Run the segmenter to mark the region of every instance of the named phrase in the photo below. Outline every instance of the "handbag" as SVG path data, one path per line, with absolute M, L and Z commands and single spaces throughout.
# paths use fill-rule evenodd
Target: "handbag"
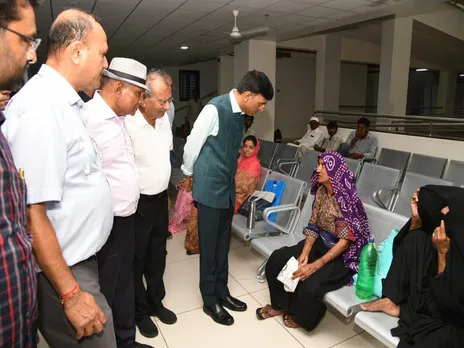
M 237 212 L 241 215 L 248 217 L 250 209 L 250 201 L 256 201 L 255 221 L 263 221 L 263 212 L 266 208 L 271 206 L 275 198 L 275 194 L 270 192 L 260 191 L 256 191 L 247 198 Z
M 271 206 L 275 206 L 280 205 L 284 192 L 286 186 L 286 182 L 278 180 L 272 180 L 270 179 L 266 181 L 265 190 L 265 191 L 274 193 L 275 194 L 275 198 L 273 201 Z M 269 217 L 269 221 L 275 222 L 276 220 L 276 213 L 272 213 Z

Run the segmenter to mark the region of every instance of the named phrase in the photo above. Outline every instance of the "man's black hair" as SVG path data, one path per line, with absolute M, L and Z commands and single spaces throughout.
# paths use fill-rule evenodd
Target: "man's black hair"
M 361 124 L 365 125 L 368 129 L 370 125 L 370 121 L 367 118 L 363 117 L 361 118 L 357 121 L 358 126 L 360 124 Z
M 252 70 L 245 75 L 240 82 L 237 87 L 237 91 L 241 94 L 248 91 L 254 94 L 261 94 L 265 99 L 269 101 L 273 99 L 274 95 L 274 89 L 269 79 L 265 73 L 256 70 Z
M 40 4 L 40 0 L 0 0 L 0 26 L 7 27 L 10 22 L 20 20 L 19 8 L 22 7 L 32 6 L 34 8 Z
M 336 128 L 338 129 L 338 125 L 336 121 L 330 121 L 329 123 L 328 121 L 327 128 L 327 129 L 331 129 Z

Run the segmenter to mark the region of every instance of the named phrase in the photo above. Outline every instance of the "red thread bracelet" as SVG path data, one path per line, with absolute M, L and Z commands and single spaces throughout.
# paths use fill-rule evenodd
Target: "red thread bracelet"
M 77 282 L 76 285 L 67 293 L 60 297 L 61 301 L 62 306 L 63 305 L 65 301 L 75 294 L 79 289 L 79 286 Z

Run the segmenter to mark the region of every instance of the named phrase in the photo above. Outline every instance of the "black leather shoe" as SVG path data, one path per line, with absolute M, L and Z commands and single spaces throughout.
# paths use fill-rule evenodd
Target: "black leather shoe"
M 233 311 L 238 311 L 242 312 L 247 310 L 247 304 L 243 302 L 229 295 L 220 299 L 220 304 L 224 307 Z
M 144 316 L 144 317 L 137 320 L 136 321 L 136 325 L 139 329 L 140 332 L 144 337 L 151 338 L 158 336 L 159 332 L 157 327 L 156 325 L 149 316 Z
M 212 318 L 215 322 L 220 324 L 229 326 L 233 324 L 234 323 L 234 319 L 221 305 L 217 304 L 212 306 L 208 306 L 204 305 L 203 307 L 203 311 Z
M 160 304 L 156 305 L 155 309 L 150 313 L 150 315 L 158 317 L 162 323 L 170 325 L 173 324 L 177 321 L 177 317 L 174 312 L 173 312 L 166 308 L 164 306 L 161 302 Z

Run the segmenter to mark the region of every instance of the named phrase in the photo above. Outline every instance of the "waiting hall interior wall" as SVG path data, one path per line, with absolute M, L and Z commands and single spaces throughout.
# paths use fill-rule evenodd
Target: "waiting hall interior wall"
M 285 138 L 301 137 L 304 133 L 309 119 L 314 113 L 315 97 L 315 80 L 316 65 L 315 54 L 307 54 L 304 59 L 296 58 L 288 58 L 278 59 L 276 63 L 276 111 L 275 128 L 280 128 Z M 364 105 L 366 96 L 367 76 L 367 66 L 362 64 L 342 63 L 341 72 L 340 95 L 340 103 L 344 105 Z M 179 86 L 178 76 L 180 70 L 200 70 L 200 95 L 204 96 L 218 89 L 218 64 L 217 59 L 195 64 L 177 67 L 163 67 L 166 71 L 172 75 L 174 86 Z M 186 108 L 176 112 L 175 121 L 176 126 L 180 127 L 183 123 L 187 112 Z M 175 89 L 173 95 L 175 99 L 174 103 L 177 111 L 187 103 L 179 101 L 178 89 Z
M 174 123 L 178 128 L 182 125 L 187 114 L 187 108 L 180 110 L 178 110 L 187 105 L 187 102 L 181 102 L 179 99 L 179 70 L 200 70 L 200 89 L 199 93 L 201 97 L 205 96 L 217 90 L 218 86 L 217 85 L 218 74 L 217 65 L 217 58 L 203 62 L 182 66 L 167 66 L 162 68 L 171 75 L 173 79 L 173 83 L 176 88 L 173 92 L 174 102 L 176 110 Z M 204 104 L 207 103 L 205 99 Z
M 381 49 L 381 45 L 367 41 L 349 38 L 342 38 L 342 52 L 341 57 L 342 61 L 351 62 L 356 62 L 374 64 L 380 65 Z M 279 42 L 277 47 L 282 48 L 303 50 L 312 51 L 316 51 L 321 49 L 321 36 L 313 36 L 315 37 L 310 37 L 285 41 Z M 410 64 L 411 66 L 419 68 L 424 68 L 436 70 L 440 70 L 440 67 L 425 61 L 426 56 L 421 59 L 417 57 L 411 57 Z
M 280 129 L 284 138 L 299 138 L 304 135 L 310 117 L 314 114 L 315 108 L 316 68 L 316 59 L 315 55 L 308 56 L 304 59 L 298 58 L 286 58 L 277 60 L 276 77 L 276 118 L 275 122 L 276 128 Z M 341 67 L 340 96 L 340 105 L 364 105 L 366 100 L 367 80 L 367 65 L 363 64 L 355 64 L 342 62 Z

